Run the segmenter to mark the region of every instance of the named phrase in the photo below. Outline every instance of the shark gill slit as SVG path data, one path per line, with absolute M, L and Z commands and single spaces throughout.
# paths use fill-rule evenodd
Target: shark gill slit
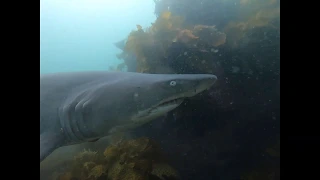
M 75 124 L 78 130 L 78 133 L 81 138 L 83 138 L 80 140 L 85 140 L 91 137 L 89 136 L 93 134 L 89 131 L 88 130 L 87 125 L 86 125 L 84 120 L 85 116 L 84 117 L 85 108 L 84 110 L 86 102 L 89 102 L 86 100 L 82 100 L 77 104 L 75 108 L 76 120 Z
M 74 128 L 75 124 L 74 121 L 75 119 L 73 115 L 72 116 L 74 108 L 74 104 L 69 104 L 68 106 L 63 108 L 63 121 L 65 132 L 66 135 L 70 142 L 71 141 L 78 141 L 82 139 L 78 137 Z
M 81 113 L 80 114 L 79 111 L 80 108 L 80 112 L 81 112 L 81 108 L 78 107 L 80 106 L 77 106 L 81 103 L 80 102 L 74 103 L 72 107 L 69 112 L 70 112 L 71 116 L 72 115 L 70 119 L 71 126 L 72 132 L 76 139 L 76 140 L 81 141 L 85 140 L 85 137 L 81 134 L 82 132 L 80 130 L 79 126 L 78 121 L 80 121 L 82 117 L 81 118 Z
M 75 138 L 72 138 L 72 134 L 71 132 L 70 134 L 71 130 L 69 119 L 70 119 L 69 110 L 70 109 L 69 106 L 71 105 L 67 105 L 63 106 L 60 110 L 60 123 L 62 127 L 63 134 L 66 136 L 67 140 L 67 141 L 71 141 Z

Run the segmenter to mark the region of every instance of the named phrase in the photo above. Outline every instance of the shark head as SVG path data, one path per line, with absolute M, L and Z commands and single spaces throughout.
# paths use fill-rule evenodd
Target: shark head
M 87 93 L 87 97 L 82 106 L 83 108 L 82 113 L 84 125 L 89 128 L 91 132 L 100 136 L 109 134 L 120 130 L 125 131 L 140 126 L 166 114 L 180 105 L 185 99 L 196 95 L 211 87 L 217 79 L 216 75 L 206 74 L 152 74 L 130 73 L 125 73 L 123 75 L 105 83 L 100 82 L 93 86 L 93 90 Z
M 214 84 L 217 79 L 215 75 L 201 74 L 192 75 L 185 74 L 181 75 L 150 75 L 155 77 L 144 86 L 142 86 L 140 92 L 136 92 L 134 95 L 136 110 L 130 119 L 137 124 L 143 124 L 160 116 L 164 115 L 170 111 L 178 107 L 185 99 L 196 95 L 210 88 Z

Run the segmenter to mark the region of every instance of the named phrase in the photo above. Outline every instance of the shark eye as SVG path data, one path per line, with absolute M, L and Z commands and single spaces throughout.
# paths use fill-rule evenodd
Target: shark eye
M 175 86 L 176 85 L 176 81 L 171 81 L 170 84 L 170 86 Z

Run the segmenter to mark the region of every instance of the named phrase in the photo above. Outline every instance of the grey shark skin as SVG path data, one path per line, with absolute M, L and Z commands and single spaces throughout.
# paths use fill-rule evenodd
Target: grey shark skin
M 217 79 L 216 75 L 204 74 L 150 74 L 127 72 L 105 72 L 95 71 L 93 72 L 75 72 L 40 75 L 40 162 L 53 152 L 57 148 L 64 146 L 86 142 L 94 141 L 102 137 L 108 136 L 120 131 L 126 131 L 142 125 L 149 122 L 154 119 L 167 113 L 180 105 L 185 98 L 191 97 L 211 87 Z

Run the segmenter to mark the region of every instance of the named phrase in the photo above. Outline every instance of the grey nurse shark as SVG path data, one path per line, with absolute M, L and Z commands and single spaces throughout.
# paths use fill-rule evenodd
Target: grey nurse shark
M 163 115 L 179 106 L 185 98 L 191 97 L 211 87 L 217 79 L 216 75 L 206 74 L 151 74 L 127 72 L 114 72 L 95 71 L 91 72 L 77 72 L 59 73 L 40 75 L 40 162 L 58 148 L 64 146 L 96 141 L 100 138 L 110 136 L 115 133 L 128 131 L 147 123 Z

